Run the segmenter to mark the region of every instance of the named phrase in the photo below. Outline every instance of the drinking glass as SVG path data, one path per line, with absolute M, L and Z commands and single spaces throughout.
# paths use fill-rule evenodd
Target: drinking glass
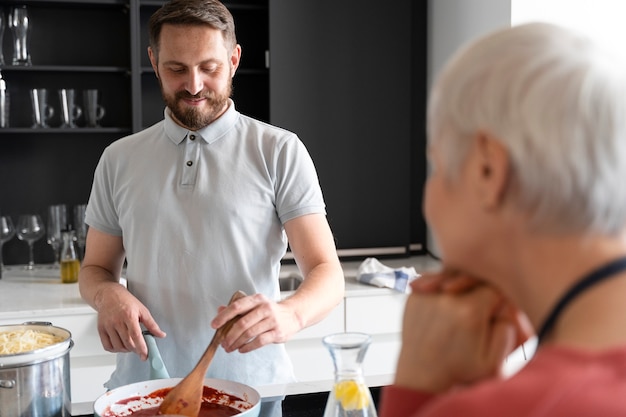
M 79 255 L 81 259 L 84 255 L 86 243 L 86 238 L 88 227 L 85 222 L 85 218 L 86 204 L 79 204 L 74 207 L 74 228 L 76 232 L 76 241 L 80 251 Z
M 105 116 L 106 112 L 103 106 L 99 104 L 100 96 L 99 90 L 95 89 L 88 89 L 84 91 L 83 107 L 86 124 L 87 127 L 100 127 L 100 120 Z
M 14 65 L 31 66 L 31 58 L 28 49 L 28 36 L 30 21 L 26 6 L 19 6 L 14 8 L 10 11 L 8 22 L 13 33 L 14 43 L 14 52 L 12 64 Z
M 2 248 L 4 243 L 12 239 L 15 234 L 15 229 L 12 221 L 10 217 L 6 216 L 1 216 L 0 219 L 0 270 L 4 270 L 4 266 L 2 258 Z
M 0 66 L 1 66 L 5 65 L 3 52 L 2 48 L 3 42 L 3 37 L 7 22 L 5 19 L 2 9 L 0 9 Z
M 34 214 L 27 214 L 19 216 L 16 232 L 19 239 L 27 242 L 29 246 L 29 262 L 24 269 L 31 270 L 35 269 L 33 247 L 35 242 L 43 237 L 45 233 L 45 227 L 40 215 Z
M 35 88 L 30 90 L 34 125 L 31 127 L 36 128 L 45 128 L 49 127 L 48 122 L 55 112 L 54 108 L 48 104 L 48 89 Z
M 75 103 L 75 89 L 59 89 L 59 96 L 61 107 L 61 118 L 62 122 L 60 127 L 74 128 L 77 127 L 76 121 L 82 114 L 82 108 Z
M 60 252 L 62 241 L 62 232 L 67 226 L 67 214 L 66 205 L 62 204 L 57 205 L 52 205 L 48 207 L 48 222 L 46 230 L 47 236 L 47 242 L 52 248 L 54 252 L 54 267 L 59 267 Z

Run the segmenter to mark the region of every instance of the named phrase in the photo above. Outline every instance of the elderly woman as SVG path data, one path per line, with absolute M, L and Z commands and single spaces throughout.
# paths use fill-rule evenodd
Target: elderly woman
M 489 416 L 626 416 L 626 84 L 626 67 L 587 38 L 554 25 L 534 23 L 501 30 L 476 41 L 456 54 L 438 78 L 430 97 L 428 118 L 429 158 L 433 169 L 425 190 L 425 214 L 441 249 L 444 271 L 415 281 L 405 309 L 402 346 L 394 383 L 382 392 L 380 417 Z M 533 332 L 539 337 L 536 355 L 514 376 L 504 377 L 501 370 L 506 355 Z

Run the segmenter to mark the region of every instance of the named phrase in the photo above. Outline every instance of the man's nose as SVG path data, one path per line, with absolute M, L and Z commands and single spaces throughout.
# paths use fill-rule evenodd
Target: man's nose
M 200 72 L 196 70 L 191 70 L 189 74 L 187 82 L 186 89 L 190 94 L 195 95 L 201 92 L 203 88 L 203 78 Z

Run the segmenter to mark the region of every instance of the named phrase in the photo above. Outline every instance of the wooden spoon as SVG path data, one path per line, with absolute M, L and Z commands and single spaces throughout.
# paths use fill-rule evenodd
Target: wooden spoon
M 191 417 L 197 417 L 201 406 L 205 375 L 216 352 L 225 335 L 241 316 L 237 316 L 231 319 L 216 331 L 206 350 L 193 370 L 172 389 L 165 397 L 159 408 L 159 414 L 166 414 L 181 415 Z M 228 304 L 247 295 L 241 291 L 237 291 L 232 297 Z

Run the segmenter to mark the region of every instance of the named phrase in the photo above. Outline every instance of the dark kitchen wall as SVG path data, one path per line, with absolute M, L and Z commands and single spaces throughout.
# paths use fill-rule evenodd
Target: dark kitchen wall
M 426 173 L 424 120 L 426 95 L 427 51 L 427 2 L 404 0 L 385 2 L 369 0 L 322 0 L 312 1 L 270 0 L 271 90 L 271 122 L 297 133 L 308 148 L 316 165 L 326 200 L 328 215 L 339 248 L 356 256 L 391 254 L 406 254 L 410 251 L 424 251 L 426 242 L 426 228 L 421 212 L 421 194 Z

